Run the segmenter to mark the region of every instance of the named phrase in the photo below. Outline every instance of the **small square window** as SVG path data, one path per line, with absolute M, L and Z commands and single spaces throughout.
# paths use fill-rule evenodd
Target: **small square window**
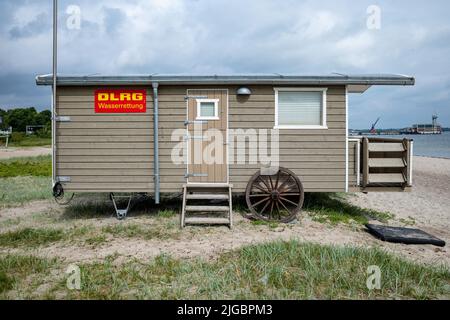
M 218 112 L 218 104 L 219 100 L 217 99 L 198 99 L 197 102 L 197 119 L 200 120 L 217 120 L 219 119 Z
M 200 106 L 200 116 L 203 117 L 214 117 L 216 116 L 215 111 L 215 103 L 211 102 L 202 102 Z

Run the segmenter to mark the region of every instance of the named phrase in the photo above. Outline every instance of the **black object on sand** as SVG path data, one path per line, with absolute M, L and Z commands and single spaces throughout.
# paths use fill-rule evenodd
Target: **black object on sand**
M 443 247 L 446 243 L 442 240 L 431 235 L 421 230 L 408 228 L 386 226 L 380 225 L 366 224 L 366 228 L 368 229 L 370 233 L 384 241 L 396 243 L 413 244 L 431 244 L 437 246 Z

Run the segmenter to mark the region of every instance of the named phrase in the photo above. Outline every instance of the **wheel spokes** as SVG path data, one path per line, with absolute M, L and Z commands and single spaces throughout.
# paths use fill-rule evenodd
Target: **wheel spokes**
M 278 189 L 278 191 L 284 190 L 284 186 L 289 182 L 290 178 L 290 176 L 288 176 L 286 180 L 282 183 Z
M 263 175 L 259 172 L 253 176 L 248 185 L 246 193 L 248 207 L 256 217 L 268 221 L 278 221 L 287 222 L 292 220 L 300 209 L 303 202 L 303 189 L 300 181 L 296 175 L 288 169 L 280 168 L 274 175 Z
M 249 196 L 250 198 L 257 197 L 267 197 L 268 195 L 268 193 L 262 193 L 258 194 L 254 194 Z
M 285 196 L 300 196 L 300 193 L 280 193 L 280 195 Z
M 267 201 L 266 205 L 264 206 L 260 212 L 260 214 L 264 214 L 265 209 L 266 209 L 271 202 L 272 201 Z
M 254 184 L 253 186 L 266 194 L 268 194 L 268 190 L 263 189 L 259 184 Z
M 263 182 L 263 183 L 266 187 L 268 192 L 270 193 L 271 192 L 271 188 L 269 186 L 263 178 L 260 177 L 262 176 L 258 176 L 259 180 Z
M 277 175 L 275 186 L 275 190 L 276 188 L 278 191 L 278 186 L 280 174 L 280 170 L 278 170 Z
M 281 201 L 279 201 L 282 206 L 290 213 L 291 211 L 286 207 L 284 203 L 280 200 Z
M 288 202 L 296 206 L 298 206 L 298 203 L 296 203 L 292 201 L 281 196 L 280 195 L 280 200 L 283 200 Z
M 269 201 L 270 199 L 270 197 L 267 197 L 263 199 L 252 205 L 253 208 L 262 203 L 266 201 Z

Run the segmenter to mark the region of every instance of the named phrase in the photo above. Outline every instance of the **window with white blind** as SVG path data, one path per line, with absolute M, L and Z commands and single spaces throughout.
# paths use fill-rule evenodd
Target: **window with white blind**
M 326 88 L 275 88 L 275 127 L 281 129 L 326 129 Z

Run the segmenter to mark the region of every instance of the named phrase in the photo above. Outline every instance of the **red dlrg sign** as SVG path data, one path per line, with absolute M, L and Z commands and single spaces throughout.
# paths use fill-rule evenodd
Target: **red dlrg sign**
M 95 113 L 146 113 L 146 90 L 95 90 Z

